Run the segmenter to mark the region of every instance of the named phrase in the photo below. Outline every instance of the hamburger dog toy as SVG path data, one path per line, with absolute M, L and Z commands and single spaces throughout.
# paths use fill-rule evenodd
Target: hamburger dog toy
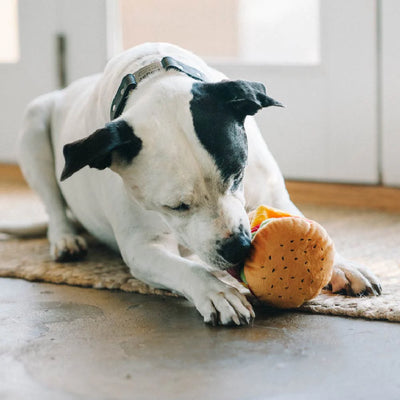
M 282 211 L 264 206 L 260 206 L 249 215 L 252 235 L 252 244 L 249 256 L 239 273 L 241 282 L 260 300 L 268 305 L 280 308 L 295 308 L 318 295 L 323 287 L 329 283 L 332 273 L 334 258 L 334 247 L 332 241 L 323 227 L 317 223 L 302 217 L 293 216 Z

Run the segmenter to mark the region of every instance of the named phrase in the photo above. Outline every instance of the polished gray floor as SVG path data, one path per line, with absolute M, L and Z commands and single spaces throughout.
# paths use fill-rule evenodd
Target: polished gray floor
M 257 317 L 252 327 L 238 328 L 214 328 L 205 326 L 196 312 L 185 300 L 46 284 L 0 278 L 0 399 L 194 399 L 367 399 L 400 399 L 400 324 L 291 313 L 268 313 L 264 310 L 257 310 Z

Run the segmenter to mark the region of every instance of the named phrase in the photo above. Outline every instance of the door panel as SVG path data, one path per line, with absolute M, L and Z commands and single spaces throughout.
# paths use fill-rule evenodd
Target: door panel
M 315 66 L 293 65 L 247 65 L 219 63 L 214 65 L 232 77 L 258 80 L 266 83 L 269 93 L 287 105 L 287 109 L 272 109 L 261 112 L 257 117 L 262 132 L 286 177 L 296 179 L 365 183 L 378 183 L 377 155 L 376 29 L 375 0 L 338 0 L 334 1 L 321 0 L 320 5 L 320 33 L 321 63 Z
M 382 0 L 381 5 L 381 62 L 382 126 L 382 146 L 381 150 L 382 170 L 382 176 L 384 184 L 392 186 L 400 186 L 400 114 L 399 110 L 400 98 L 400 44 L 399 40 L 400 32 L 399 22 L 400 18 L 400 2 L 397 0 Z

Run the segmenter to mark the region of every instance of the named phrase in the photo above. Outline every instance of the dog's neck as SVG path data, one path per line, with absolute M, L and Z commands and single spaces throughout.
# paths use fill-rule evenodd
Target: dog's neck
M 203 73 L 198 70 L 179 61 L 171 57 L 165 57 L 160 61 L 156 61 L 141 68 L 135 72 L 124 76 L 111 104 L 110 117 L 111 120 L 115 119 L 122 113 L 129 95 L 131 91 L 135 89 L 140 82 L 156 72 L 162 71 L 166 71 L 173 69 L 183 73 L 196 80 L 205 81 L 206 79 Z

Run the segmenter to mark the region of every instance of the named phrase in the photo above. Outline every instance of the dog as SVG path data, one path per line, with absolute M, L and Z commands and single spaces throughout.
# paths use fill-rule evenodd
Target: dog
M 42 199 L 49 217 L 47 233 L 52 257 L 59 261 L 82 258 L 87 250 L 87 245 L 67 215 L 67 208 L 88 232 L 121 254 L 133 275 L 151 286 L 170 290 L 185 297 L 194 304 L 206 323 L 224 325 L 247 325 L 256 315 L 245 296 L 215 277 L 213 271 L 224 270 L 241 264 L 250 250 L 250 232 L 247 212 L 264 203 L 297 215 L 302 214 L 290 200 L 281 172 L 263 139 L 252 116 L 263 108 L 282 105 L 267 95 L 263 83 L 230 80 L 191 52 L 167 43 L 148 43 L 130 49 L 111 59 L 102 74 L 80 79 L 66 88 L 38 97 L 27 108 L 18 145 L 19 163 L 28 182 Z M 367 268 L 354 264 L 337 254 L 330 287 L 333 292 L 344 292 L 350 295 L 380 295 L 381 289 L 379 281 Z

